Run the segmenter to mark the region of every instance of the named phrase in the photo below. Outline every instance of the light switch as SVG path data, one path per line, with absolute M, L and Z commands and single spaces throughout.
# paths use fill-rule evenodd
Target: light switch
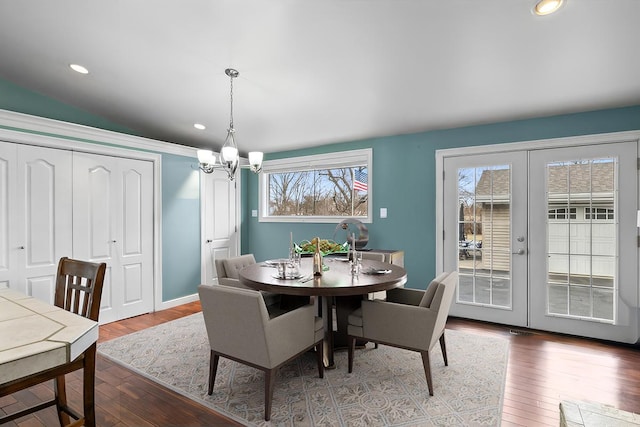
M 380 208 L 380 218 L 387 218 L 387 208 Z
M 258 215 L 258 211 L 256 210 L 252 210 L 251 213 L 252 217 L 257 217 Z

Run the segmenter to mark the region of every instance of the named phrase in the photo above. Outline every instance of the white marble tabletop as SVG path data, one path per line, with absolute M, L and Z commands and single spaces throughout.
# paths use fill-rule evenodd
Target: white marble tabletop
M 0 385 L 55 367 L 74 360 L 98 340 L 98 323 L 55 306 L 13 290 L 0 288 Z

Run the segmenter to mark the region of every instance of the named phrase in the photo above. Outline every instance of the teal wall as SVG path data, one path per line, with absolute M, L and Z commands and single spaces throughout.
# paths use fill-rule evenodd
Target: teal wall
M 162 157 L 163 172 L 162 177 L 162 234 L 163 300 L 166 301 L 197 293 L 197 286 L 201 283 L 200 254 L 200 217 L 199 172 L 197 168 L 197 162 L 194 158 L 165 154 Z
M 435 151 L 439 149 L 543 139 L 640 129 L 640 106 L 517 121 L 348 142 L 307 149 L 270 154 L 266 159 L 272 159 L 373 147 L 374 222 L 369 225 L 369 248 L 404 249 L 410 287 L 423 288 L 435 273 Z M 199 185 L 194 177 L 195 159 L 162 153 L 162 244 L 163 300 L 167 301 L 195 293 L 200 280 L 200 206 L 196 194 Z M 258 178 L 244 169 L 242 173 L 241 248 L 242 253 L 254 253 L 258 260 L 286 255 L 290 230 L 297 241 L 315 236 L 332 237 L 336 224 L 297 224 L 261 223 L 250 215 L 252 209 L 258 209 Z M 132 131 L 80 110 L 17 86 L 0 79 L 0 108 L 134 135 Z M 388 207 L 388 218 L 382 219 L 378 216 L 380 207 Z
M 408 274 L 408 287 L 423 288 L 435 276 L 436 224 L 436 202 L 435 151 L 441 149 L 544 139 L 632 130 L 640 130 L 640 106 L 509 122 L 372 139 L 328 145 L 322 147 L 271 154 L 265 159 L 274 159 L 373 147 L 373 175 L 369 175 L 373 185 L 374 221 L 368 225 L 369 235 L 368 248 L 395 249 L 405 249 L 405 264 Z M 242 227 L 242 253 L 253 253 L 258 260 L 284 256 L 288 248 L 289 232 L 294 232 L 294 240 L 309 239 L 314 236 L 332 238 L 336 224 L 262 223 L 250 216 L 251 209 L 258 209 L 258 177 L 247 174 L 244 178 L 243 222 Z M 388 217 L 384 219 L 379 218 L 379 210 L 382 206 L 388 208 Z
M 200 281 L 200 213 L 198 173 L 196 167 L 198 161 L 194 158 L 161 153 L 162 159 L 162 260 L 162 300 L 167 301 L 194 294 Z M 112 131 L 136 136 L 134 131 L 112 123 L 102 118 L 0 79 L 0 109 L 53 119 Z M 113 145 L 103 140 L 103 145 Z
M 125 127 L 121 126 L 72 106 L 55 100 L 24 88 L 2 79 L 0 79 L 0 109 L 53 119 L 122 133 L 132 135 L 138 135 L 133 131 Z

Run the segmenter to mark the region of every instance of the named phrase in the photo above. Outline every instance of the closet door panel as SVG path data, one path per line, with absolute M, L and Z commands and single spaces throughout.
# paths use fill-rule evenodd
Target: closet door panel
M 15 204 L 15 191 L 16 179 L 15 172 L 16 168 L 17 146 L 14 144 L 0 142 L 0 288 L 7 288 L 11 287 L 11 283 L 16 280 L 17 250 L 15 239 L 15 214 L 12 208 Z
M 112 171 L 102 166 L 88 169 L 88 188 L 86 194 L 94 194 L 98 197 L 87 197 L 82 201 L 87 204 L 86 208 L 89 215 L 83 218 L 78 218 L 75 220 L 87 221 L 85 228 L 89 232 L 85 235 L 80 237 L 86 239 L 86 244 L 90 249 L 89 258 L 94 259 L 109 259 L 112 255 L 112 244 L 113 228 L 115 224 L 113 217 L 115 207 L 111 195 L 113 191 L 112 186 Z
M 153 310 L 153 167 L 151 162 L 74 152 L 74 181 L 78 184 L 74 188 L 74 252 L 77 256 L 97 262 L 104 262 L 108 265 L 102 299 L 100 321 L 104 323 L 145 313 Z
M 121 273 L 123 280 L 123 304 L 121 312 L 123 317 L 129 317 L 150 311 L 153 307 L 153 262 L 152 258 L 153 246 L 153 165 L 149 162 L 127 159 L 121 159 L 119 163 L 120 185 L 122 189 L 122 194 L 120 198 L 122 216 L 118 218 L 123 222 L 118 226 L 120 240 L 123 244 L 116 246 L 122 250 L 120 257 Z
M 128 257 L 135 256 L 139 256 L 142 252 L 143 229 L 142 218 L 144 214 L 142 204 L 144 199 L 143 194 L 143 182 L 141 173 L 134 169 L 129 169 L 123 172 L 123 185 L 124 192 L 123 199 L 124 203 L 123 210 L 123 256 Z
M 20 278 L 17 282 L 17 289 L 36 297 L 52 303 L 55 289 L 55 281 L 59 259 L 64 256 L 72 256 L 72 155 L 68 151 L 29 146 L 18 146 L 17 156 L 16 215 L 18 258 L 17 271 Z
M 126 305 L 143 301 L 145 294 L 143 287 L 143 267 L 141 263 L 134 263 L 123 266 L 124 280 L 124 304 Z

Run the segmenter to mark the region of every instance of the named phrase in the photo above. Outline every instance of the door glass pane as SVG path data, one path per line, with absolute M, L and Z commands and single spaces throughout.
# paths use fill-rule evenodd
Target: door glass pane
M 458 268 L 459 278 L 458 301 L 468 303 L 508 308 L 512 308 L 511 269 L 511 170 L 509 165 L 492 166 L 458 169 L 458 239 L 459 245 Z
M 547 314 L 598 320 L 613 321 L 615 317 L 615 293 L 617 256 L 616 179 L 616 160 L 612 158 L 585 159 L 546 163 L 547 241 Z

